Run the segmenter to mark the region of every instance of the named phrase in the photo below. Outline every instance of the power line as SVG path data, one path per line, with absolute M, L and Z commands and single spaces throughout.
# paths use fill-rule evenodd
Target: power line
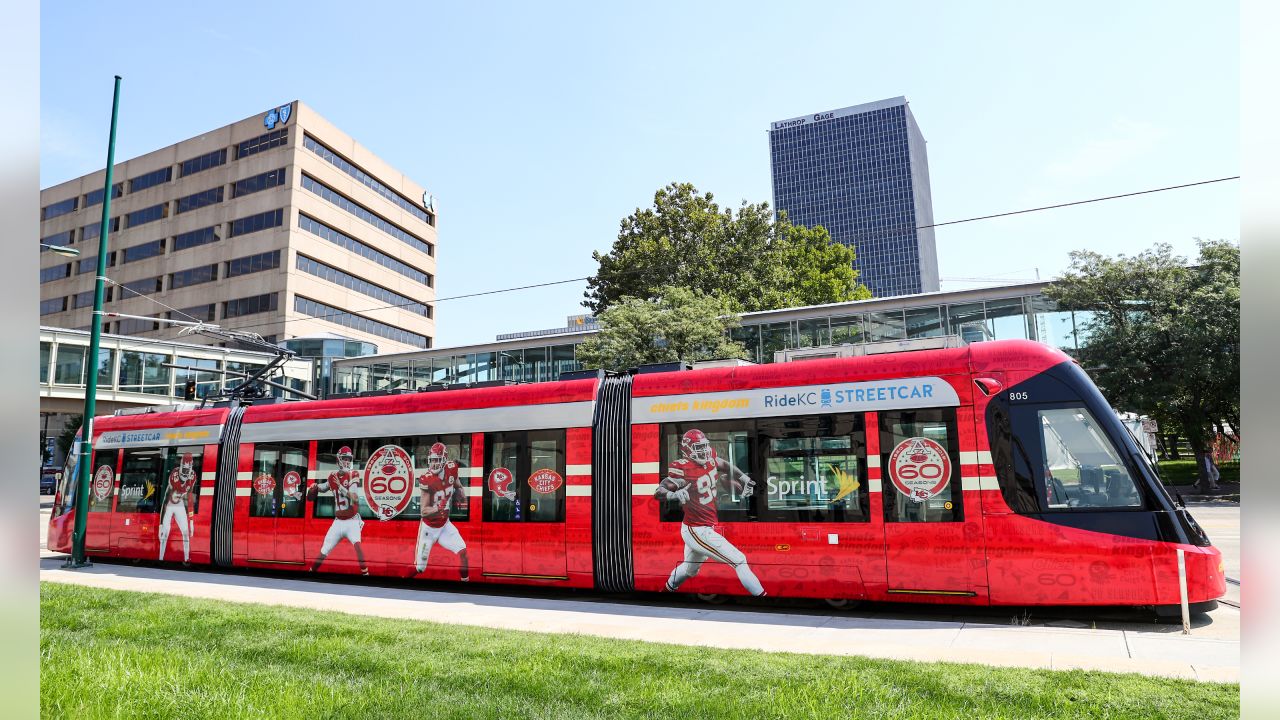
M 1240 179 L 1239 175 L 1176 185 L 1049 205 L 918 226 L 903 226 L 903 229 L 925 229 L 1061 208 L 1211 184 Z M 409 302 L 378 306 L 358 310 L 342 311 L 296 318 L 290 318 L 236 326 L 237 330 L 312 320 L 320 320 L 345 315 L 354 315 L 388 309 L 398 309 L 414 304 L 421 304 L 419 300 Z M 593 276 L 588 276 L 485 291 L 434 299 L 434 303 L 565 284 L 587 280 Z M 653 268 L 639 268 L 631 272 L 648 272 Z M 164 305 L 150 297 L 157 304 Z

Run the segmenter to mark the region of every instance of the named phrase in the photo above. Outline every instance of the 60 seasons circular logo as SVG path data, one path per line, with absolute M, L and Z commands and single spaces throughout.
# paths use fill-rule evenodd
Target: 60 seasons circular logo
M 913 437 L 903 441 L 895 447 L 889 458 L 888 467 L 890 479 L 898 491 L 917 502 L 923 502 L 936 495 L 947 486 L 951 477 L 951 461 L 945 448 L 935 441 L 925 437 Z
M 113 484 L 114 476 L 113 468 L 109 465 L 100 465 L 95 474 L 93 480 L 93 495 L 96 500 L 101 501 L 106 501 L 110 496 Z
M 377 449 L 366 463 L 363 480 L 365 498 L 369 506 L 381 520 L 389 520 L 402 512 L 408 505 L 411 499 L 414 480 L 413 460 L 406 451 L 396 445 L 386 445 Z

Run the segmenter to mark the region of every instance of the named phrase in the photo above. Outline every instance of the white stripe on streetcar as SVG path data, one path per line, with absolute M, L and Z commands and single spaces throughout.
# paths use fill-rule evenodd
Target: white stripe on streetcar
M 566 475 L 591 475 L 592 467 L 590 464 L 570 464 L 566 466 Z
M 659 469 L 660 463 L 656 462 L 632 462 L 632 474 L 653 473 L 658 473 Z
M 976 477 L 962 477 L 962 491 L 976 491 L 981 489 L 980 478 Z
M 658 484 L 632 484 L 632 492 L 633 496 L 653 495 L 656 491 L 658 487 Z
M 459 477 L 478 478 L 483 476 L 483 468 L 479 467 L 463 467 L 459 469 Z
M 236 488 L 235 495 L 237 497 L 249 497 L 252 493 L 252 488 Z
M 879 479 L 868 479 L 868 486 L 869 492 L 877 492 L 877 493 L 882 491 L 882 481 Z
M 867 455 L 867 464 L 868 468 L 880 468 L 880 456 L 877 454 L 873 455 Z
M 467 497 L 480 497 L 482 494 L 482 487 L 478 486 L 468 486 L 465 488 Z

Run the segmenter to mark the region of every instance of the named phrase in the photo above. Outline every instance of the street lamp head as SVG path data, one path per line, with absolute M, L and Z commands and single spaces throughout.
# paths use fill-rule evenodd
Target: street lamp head
M 69 257 L 77 257 L 81 254 L 78 249 L 67 246 L 59 245 L 53 245 L 44 243 L 40 243 L 40 246 L 47 249 L 56 254 Z

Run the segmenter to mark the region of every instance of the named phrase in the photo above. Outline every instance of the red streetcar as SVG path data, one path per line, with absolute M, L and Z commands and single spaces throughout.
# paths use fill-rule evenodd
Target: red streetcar
M 89 555 L 231 566 L 628 591 L 677 591 L 712 596 L 747 595 L 990 605 L 1154 606 L 1160 613 L 1176 612 L 1180 599 L 1177 551 L 1183 549 L 1191 610 L 1209 611 L 1226 589 L 1221 556 L 1189 514 L 1169 497 L 1146 458 L 1087 375 L 1066 354 L 1030 341 L 992 341 L 961 347 L 757 366 L 654 372 L 543 383 L 113 416 L 96 420 L 86 540 Z M 49 528 L 48 547 L 69 552 L 73 522 L 74 456 L 63 478 Z

